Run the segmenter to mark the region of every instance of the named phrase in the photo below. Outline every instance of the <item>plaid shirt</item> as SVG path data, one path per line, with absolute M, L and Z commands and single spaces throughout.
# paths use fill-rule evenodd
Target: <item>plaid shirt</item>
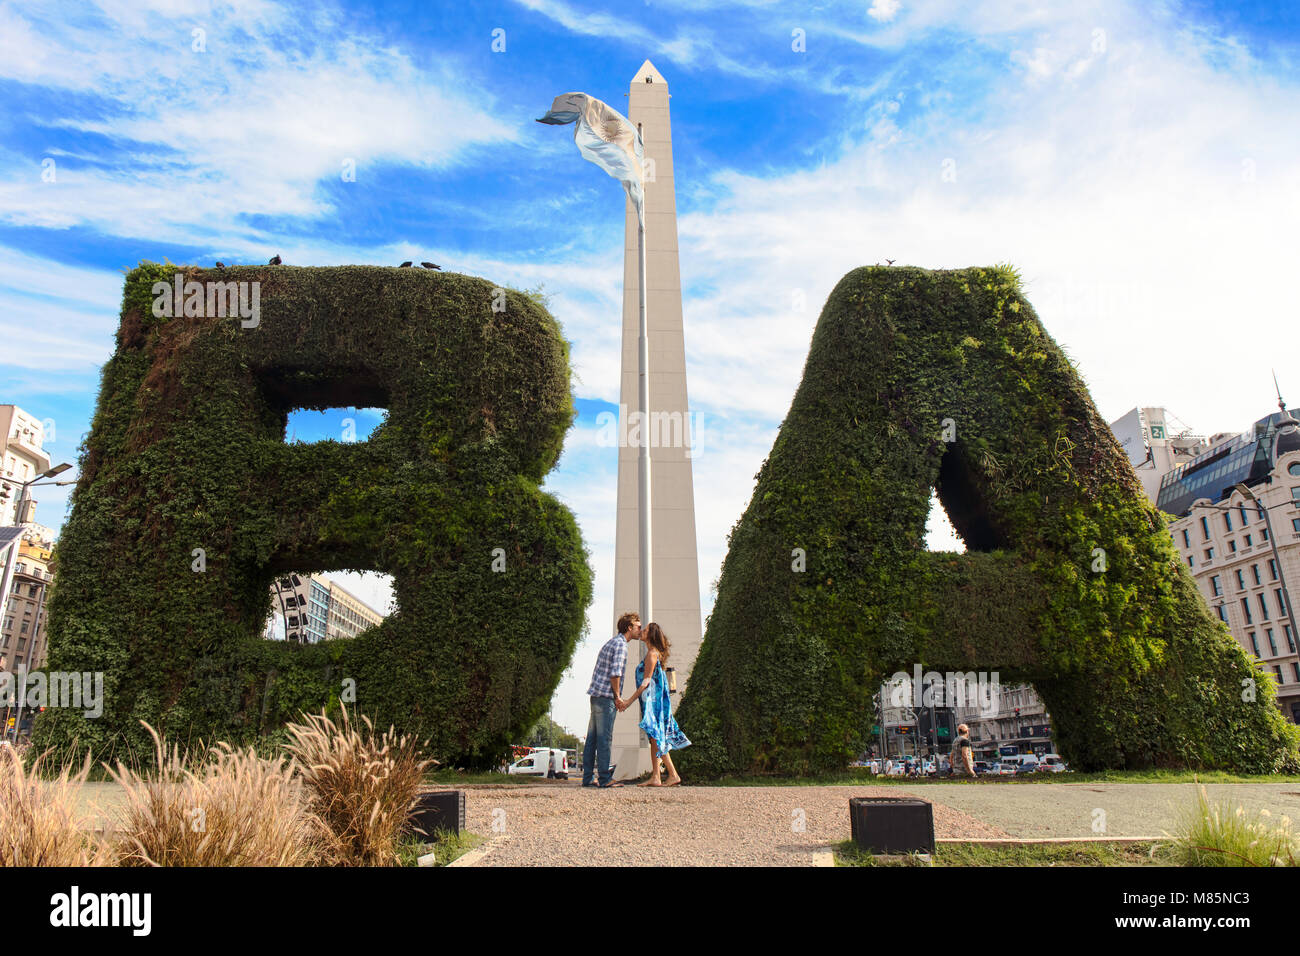
M 613 699 L 614 695 L 611 686 L 611 679 L 616 676 L 622 677 L 625 671 L 627 656 L 627 640 L 621 635 L 616 634 L 600 650 L 588 692 L 589 696 Z

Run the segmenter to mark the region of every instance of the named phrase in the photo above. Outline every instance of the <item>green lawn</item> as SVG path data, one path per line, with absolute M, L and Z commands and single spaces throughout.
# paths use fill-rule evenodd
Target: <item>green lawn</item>
M 1000 866 L 1019 867 L 1042 866 L 1175 866 L 1168 844 L 1147 842 L 1133 843 L 1082 842 L 1061 844 L 1010 844 L 989 846 L 972 843 L 938 844 L 933 859 L 933 866 Z M 836 866 L 924 866 L 924 862 L 916 856 L 883 860 L 863 851 L 853 841 L 845 841 L 833 847 Z
M 520 784 L 534 782 L 544 779 L 527 775 L 508 775 L 496 772 L 484 771 L 468 771 L 449 769 L 428 771 L 424 777 L 424 782 L 429 785 L 448 786 L 478 784 Z M 572 773 L 569 779 L 574 779 Z
M 461 833 L 458 837 L 439 830 L 438 835 L 432 843 L 427 843 L 419 838 L 410 838 L 399 843 L 398 854 L 402 866 L 418 867 L 418 858 L 431 852 L 435 854 L 435 866 L 445 866 L 483 843 L 485 838 L 467 831 Z

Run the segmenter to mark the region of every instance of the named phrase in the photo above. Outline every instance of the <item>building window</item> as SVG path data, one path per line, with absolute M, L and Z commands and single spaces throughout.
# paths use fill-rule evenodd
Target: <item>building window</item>
M 1259 565 L 1255 564 L 1251 566 L 1252 575 L 1256 586 L 1262 583 L 1258 566 Z
M 1240 600 L 1246 624 L 1249 625 L 1253 623 L 1253 618 L 1247 598 L 1243 597 Z
M 1225 511 L 1223 514 L 1226 531 L 1231 532 L 1233 529 L 1231 513 Z
M 1300 486 L 1296 486 L 1291 488 L 1291 496 L 1294 501 L 1300 501 Z
M 1207 518 L 1202 515 L 1200 522 L 1204 540 L 1209 540 L 1210 535 Z
M 1284 680 L 1280 666 L 1274 665 L 1273 669 L 1276 679 L 1279 684 L 1284 683 Z
M 1245 534 L 1244 537 L 1244 547 L 1249 548 L 1253 546 L 1253 539 L 1251 534 Z
M 1286 617 L 1288 615 L 1283 592 L 1281 589 L 1275 589 L 1275 595 L 1279 612 L 1279 617 Z
M 1300 533 L 1300 518 L 1293 518 L 1292 520 L 1293 528 L 1297 533 Z
M 1212 547 L 1204 550 L 1204 556 L 1207 561 L 1212 561 L 1214 558 L 1214 548 Z M 1300 521 L 1300 518 L 1295 520 Z
M 1257 597 L 1260 608 L 1261 614 L 1263 620 L 1270 620 L 1267 603 L 1264 594 L 1260 592 Z
M 1270 558 L 1268 561 L 1268 565 L 1270 573 L 1270 579 L 1275 581 L 1278 580 L 1278 568 L 1275 559 Z
M 1190 554 L 1187 558 L 1187 561 L 1190 567 L 1194 567 L 1194 558 Z
M 1294 653 L 1296 652 L 1296 647 L 1292 633 L 1291 627 L 1289 624 L 1284 626 L 1284 635 L 1287 641 L 1289 652 Z
M 1253 653 L 1256 658 L 1260 658 L 1259 648 L 1256 636 L 1254 632 L 1250 632 L 1248 636 L 1250 641 Z
M 1230 553 L 1234 553 L 1237 551 L 1237 547 L 1236 540 L 1234 539 L 1228 541 L 1228 547 Z
M 1215 575 L 1210 578 L 1213 596 L 1218 596 L 1222 594 L 1222 590 L 1219 576 Z
M 1273 635 L 1273 630 L 1269 627 L 1266 631 L 1266 637 L 1270 650 L 1270 656 L 1274 657 L 1278 655 L 1276 644 Z
M 21 635 L 27 633 L 29 628 L 29 621 L 22 621 L 19 633 Z
M 1261 538 L 1262 542 L 1268 543 L 1269 539 L 1269 533 L 1267 527 L 1265 527 L 1260 529 Z
M 1247 516 L 1247 512 L 1243 504 L 1239 509 L 1241 520 L 1243 527 L 1249 524 L 1249 521 Z
M 1243 573 L 1239 568 L 1235 572 L 1237 586 L 1239 591 L 1244 590 L 1246 586 Z

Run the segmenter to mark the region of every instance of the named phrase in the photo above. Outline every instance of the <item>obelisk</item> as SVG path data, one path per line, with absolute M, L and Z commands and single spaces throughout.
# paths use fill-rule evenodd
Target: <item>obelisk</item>
M 672 644 L 669 666 L 674 668 L 678 692 L 673 697 L 674 709 L 687 685 L 702 637 L 692 473 L 691 427 L 687 391 L 668 85 L 648 59 L 632 78 L 627 117 L 641 129 L 647 172 L 645 189 L 647 318 L 649 342 L 650 408 L 651 457 L 651 535 L 653 550 L 652 619 L 661 625 Z M 636 429 L 621 425 L 619 434 L 632 436 L 619 449 L 613 620 L 626 610 L 639 611 L 638 476 Z M 629 200 L 626 208 L 621 395 L 620 416 L 629 416 L 638 410 L 639 261 L 636 211 Z M 630 778 L 649 769 L 649 743 L 638 727 L 640 707 L 635 704 L 616 719 L 612 754 L 617 778 Z M 638 641 L 629 646 L 624 696 L 635 691 L 634 671 L 645 647 Z

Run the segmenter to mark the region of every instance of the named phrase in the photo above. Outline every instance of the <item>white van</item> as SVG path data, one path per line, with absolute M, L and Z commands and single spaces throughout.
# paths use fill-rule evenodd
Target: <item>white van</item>
M 568 764 L 567 755 L 564 750 L 551 748 L 537 748 L 507 768 L 508 774 L 526 775 L 567 779 L 568 775 Z
M 1063 760 L 1059 755 L 1053 753 L 1043 754 L 1039 767 L 1040 770 L 1053 772 L 1065 772 L 1067 768 Z

